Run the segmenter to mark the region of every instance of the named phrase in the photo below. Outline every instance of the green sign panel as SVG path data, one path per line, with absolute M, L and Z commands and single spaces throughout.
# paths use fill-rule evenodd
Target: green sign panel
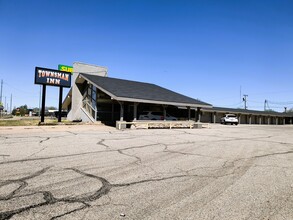
M 72 73 L 73 72 L 73 68 L 74 67 L 70 66 L 59 64 L 58 66 L 58 70 Z

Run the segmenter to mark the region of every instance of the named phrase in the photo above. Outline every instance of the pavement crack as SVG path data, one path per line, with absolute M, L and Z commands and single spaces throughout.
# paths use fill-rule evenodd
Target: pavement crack
M 128 156 L 132 158 L 135 158 L 137 160 L 135 162 L 141 163 L 142 161 L 140 157 L 133 155 L 122 152 L 126 149 L 119 149 L 118 152 L 119 153 L 123 155 Z
M 165 147 L 163 151 L 164 152 L 176 154 L 179 154 L 187 156 L 195 156 L 204 157 L 211 158 L 220 159 L 224 159 L 220 157 L 215 157 L 206 155 L 198 154 L 190 153 L 179 151 L 170 150 L 168 147 L 168 145 L 165 145 Z
M 59 202 L 70 203 L 80 203 L 84 205 L 80 207 L 53 217 L 50 219 L 56 219 L 87 208 L 90 207 L 89 202 L 95 201 L 106 195 L 110 192 L 112 188 L 129 187 L 135 185 L 147 183 L 158 182 L 174 179 L 183 178 L 189 178 L 193 177 L 204 178 L 219 178 L 220 176 L 196 175 L 185 174 L 169 176 L 168 177 L 156 178 L 147 179 L 125 183 L 115 184 L 110 183 L 108 180 L 102 177 L 98 176 L 88 173 L 82 171 L 76 168 L 66 168 L 67 170 L 71 170 L 83 176 L 95 179 L 101 182 L 102 186 L 92 194 L 87 196 L 82 197 L 60 198 L 55 198 L 50 191 L 37 191 L 33 193 L 36 194 L 40 193 L 43 194 L 44 201 L 37 204 L 31 205 L 17 209 L 5 212 L 0 213 L 0 220 L 4 220 L 9 219 L 15 215 L 23 212 L 28 211 L 34 208 L 45 206 L 51 204 L 55 204 Z M 50 167 L 47 167 L 28 176 L 15 180 L 10 180 L 10 182 L 23 181 L 33 178 L 42 174 L 46 172 Z M 16 190 L 19 191 L 27 185 L 25 184 Z M 12 197 L 15 195 L 16 191 L 10 196 L 10 199 L 18 197 Z M 29 195 L 21 195 L 21 197 L 27 196 Z M 225 174 L 221 176 L 227 175 Z
M 14 190 L 6 196 L 4 197 L 0 197 L 0 201 L 3 200 L 9 200 L 13 198 L 14 198 L 14 196 L 28 185 L 26 181 L 27 180 L 32 179 L 38 176 L 39 176 L 47 171 L 50 167 L 47 167 L 28 176 L 17 179 L 11 180 L 7 180 L 0 184 L 0 187 L 6 186 L 7 185 L 15 183 L 20 185 L 19 186 L 19 187 Z
M 18 209 L 5 212 L 0 213 L 0 220 L 5 220 L 9 219 L 15 215 L 27 211 L 31 209 L 45 205 L 49 204 L 47 202 L 43 202 L 41 203 L 40 203 L 29 206 Z
M 14 197 L 15 193 L 16 194 L 23 189 L 28 185 L 25 181 L 18 180 L 14 180 L 12 181 L 7 181 L 1 184 L 0 187 L 1 188 L 3 186 L 15 183 L 19 184 L 19 187 L 18 187 L 7 195 L 5 196 L 0 197 L 0 201 L 7 200 L 8 200 Z
M 183 178 L 195 176 L 199 176 L 197 175 L 189 175 L 183 174 L 185 175 L 178 175 L 167 177 L 161 178 L 147 179 L 139 181 L 132 182 L 119 184 L 112 184 L 113 187 L 126 187 L 134 185 L 146 183 L 151 182 L 158 182 L 172 179 L 179 178 Z
M 38 151 L 32 154 L 27 157 L 28 158 L 32 157 L 41 152 L 45 150 L 45 149 L 49 147 L 50 146 L 46 146 L 42 148 Z M 39 142 L 40 146 L 43 142 L 50 140 L 50 137 L 48 137 L 44 140 L 42 140 Z
M 109 193 L 109 192 L 112 187 L 112 186 L 109 182 L 109 181 L 102 177 L 96 176 L 95 175 L 83 172 L 75 168 L 67 168 L 67 170 L 70 170 L 75 171 L 75 172 L 87 177 L 92 178 L 99 180 L 102 184 L 102 187 L 93 194 L 89 196 L 77 199 L 74 198 L 69 200 L 74 201 L 78 201 L 83 202 L 92 201 L 96 200 L 105 195 Z M 66 198 L 64 201 L 69 201 Z
M 78 134 L 71 131 L 67 131 L 67 133 L 77 136 L 75 135 L 79 135 Z
M 271 156 L 280 155 L 292 154 L 293 152 L 293 150 L 289 151 L 281 152 L 279 152 L 268 154 L 260 155 L 252 157 L 253 158 L 259 158 Z
M 101 145 L 105 147 L 106 149 L 110 149 L 110 147 L 104 143 L 105 141 L 105 139 L 101 139 L 97 144 L 97 145 Z
M 41 144 L 46 141 L 50 140 L 50 137 L 48 137 L 44 140 L 41 140 L 39 143 Z
M 57 218 L 63 217 L 67 215 L 72 214 L 72 213 L 80 211 L 86 208 L 90 207 L 90 205 L 86 203 L 83 203 L 84 205 L 80 207 L 70 211 L 57 216 L 52 217 L 50 220 L 59 219 Z

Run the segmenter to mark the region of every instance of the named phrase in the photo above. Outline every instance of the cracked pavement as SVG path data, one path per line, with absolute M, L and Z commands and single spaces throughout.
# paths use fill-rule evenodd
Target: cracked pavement
M 236 126 L 211 125 L 211 129 L 171 129 L 127 130 L 119 131 L 114 128 L 98 125 L 81 125 L 75 126 L 17 127 L 0 127 L 0 220 L 9 219 L 222 219 L 293 219 L 293 126 L 240 125 Z

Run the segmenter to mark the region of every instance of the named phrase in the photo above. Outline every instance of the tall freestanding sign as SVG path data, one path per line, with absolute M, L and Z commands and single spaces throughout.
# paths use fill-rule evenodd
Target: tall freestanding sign
M 71 73 L 63 71 L 45 68 L 40 67 L 36 67 L 35 70 L 35 84 L 39 84 L 43 85 L 42 100 L 41 123 L 42 122 L 44 122 L 45 108 L 46 87 L 46 85 L 60 87 L 59 98 L 59 107 L 58 122 L 61 122 L 62 101 L 63 89 L 63 87 L 71 87 Z

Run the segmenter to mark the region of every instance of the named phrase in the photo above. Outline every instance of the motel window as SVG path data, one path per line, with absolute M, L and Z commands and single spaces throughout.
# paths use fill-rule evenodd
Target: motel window
M 90 84 L 89 85 L 87 91 L 87 99 L 93 108 L 97 107 L 96 106 L 97 98 L 97 89 L 94 85 Z

